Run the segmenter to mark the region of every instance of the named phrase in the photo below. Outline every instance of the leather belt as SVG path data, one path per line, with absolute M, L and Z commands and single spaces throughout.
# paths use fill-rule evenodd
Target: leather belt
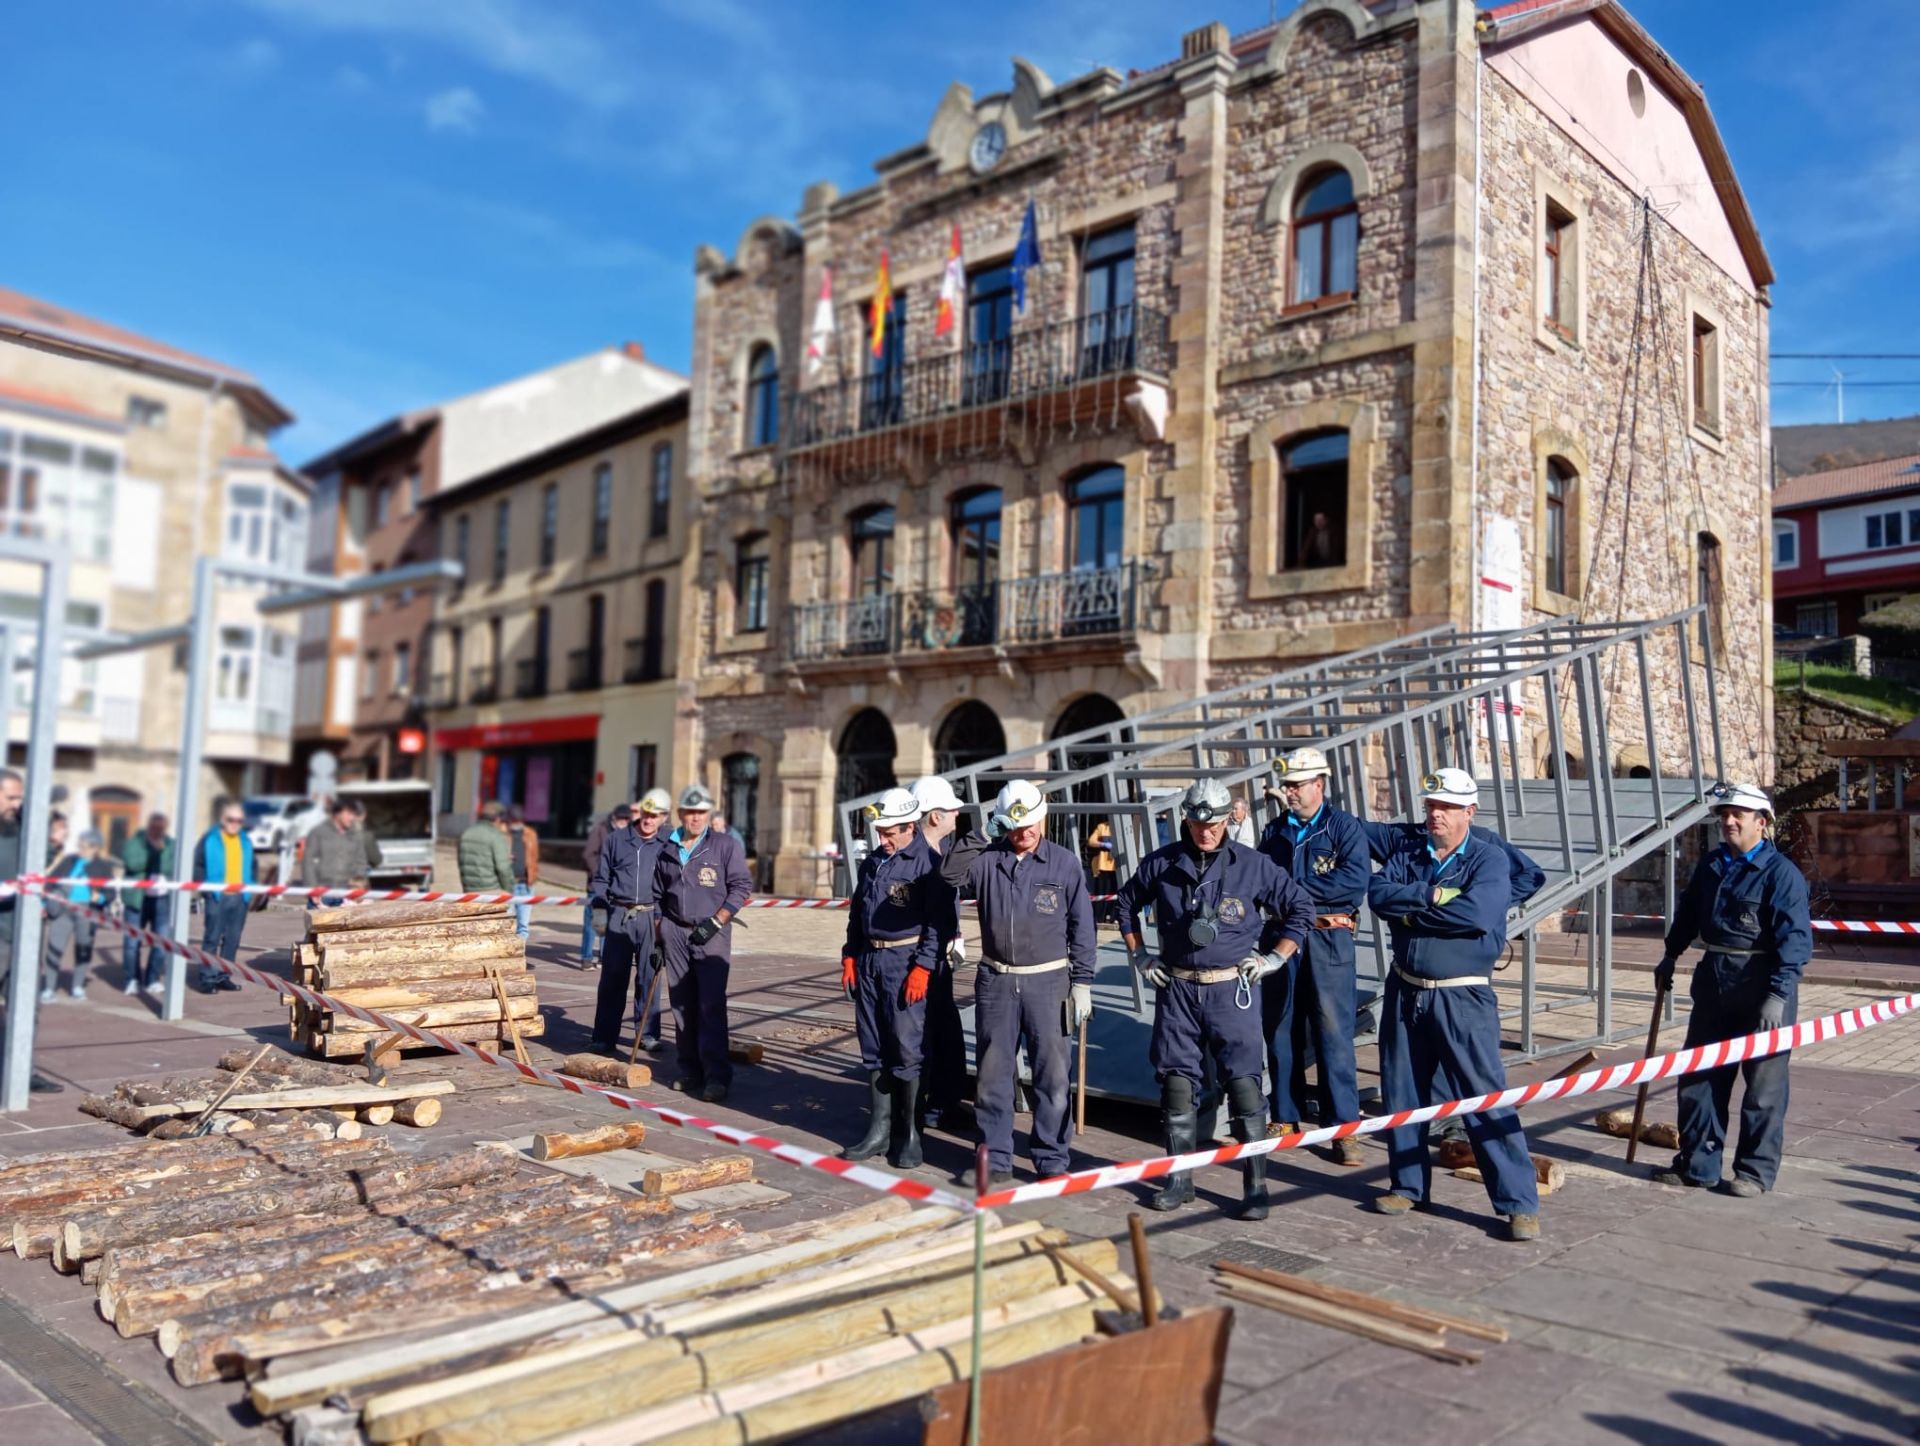
M 1750 958 L 1763 951 L 1748 949 L 1732 948 L 1703 942 L 1701 947 L 1707 952 L 1735 958 Z
M 656 905 L 649 903 L 645 904 L 615 899 L 608 900 L 611 907 L 642 912 L 651 912 L 656 909 Z
M 1070 961 L 1064 957 L 1038 964 L 1021 966 L 1008 964 L 990 957 L 983 956 L 980 962 L 995 973 L 1009 975 L 1032 975 L 1051 972 L 1068 967 Z
M 1431 979 L 1411 974 L 1401 968 L 1396 963 L 1394 973 L 1405 983 L 1421 989 L 1437 989 L 1478 985 L 1491 985 L 1491 976 L 1465 976 L 1437 979 Z
M 1336 928 L 1344 928 L 1350 930 L 1357 930 L 1357 924 L 1354 916 L 1350 913 L 1316 914 L 1313 926 L 1316 930 Z
M 1200 970 L 1169 968 L 1168 973 L 1172 977 L 1203 985 L 1209 985 L 1236 981 L 1239 977 L 1238 968 L 1227 968 Z
M 920 935 L 906 938 L 886 940 L 868 939 L 867 944 L 868 949 L 889 949 L 916 946 L 920 941 Z

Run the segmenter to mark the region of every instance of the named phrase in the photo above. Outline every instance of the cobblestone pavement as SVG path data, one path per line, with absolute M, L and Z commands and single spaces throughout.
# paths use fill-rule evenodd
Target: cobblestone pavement
M 1147 1215 L 1160 1287 L 1176 1306 L 1217 1302 L 1208 1262 L 1277 1248 L 1318 1278 L 1501 1321 L 1513 1335 L 1475 1367 L 1448 1366 L 1249 1306 L 1238 1307 L 1219 1425 L 1224 1441 L 1700 1441 L 1909 1439 L 1920 1422 L 1920 1210 L 1918 1025 L 1912 1017 L 1809 1051 L 1796 1063 L 1786 1162 L 1777 1192 L 1753 1201 L 1656 1187 L 1624 1165 L 1624 1144 L 1591 1129 L 1591 1112 L 1617 1096 L 1527 1112 L 1533 1151 L 1564 1162 L 1569 1183 L 1543 1202 L 1544 1240 L 1530 1247 L 1504 1242 L 1478 1185 L 1441 1176 L 1434 1209 L 1390 1221 L 1364 1209 L 1385 1178 L 1385 1150 L 1369 1141 L 1365 1168 L 1347 1171 L 1306 1153 L 1273 1157 L 1274 1213 L 1264 1225 L 1233 1222 L 1219 1208 L 1239 1195 L 1236 1171 L 1203 1171 L 1198 1204 L 1172 1216 Z M 740 1071 L 732 1101 L 713 1112 L 808 1146 L 831 1148 L 856 1134 L 864 1092 L 836 964 L 844 914 L 757 912 L 737 935 L 734 1032 L 766 1045 L 764 1066 Z M 44 1009 L 39 1060 L 71 1088 L 0 1122 L 0 1155 L 119 1135 L 74 1111 L 75 1092 L 134 1074 L 205 1066 L 239 1036 L 284 1038 L 284 1011 L 261 990 L 189 999 L 189 1019 L 171 1027 L 116 991 L 117 969 L 109 958 L 82 1003 Z M 170 1382 L 149 1340 L 121 1341 L 93 1315 L 89 1291 L 35 1263 L 0 1260 L 0 1308 L 16 1308 L 52 1337 L 99 1357 L 101 1378 L 200 1439 L 271 1440 L 229 1385 L 185 1392 Z M 595 1121 L 611 1111 L 454 1060 L 431 1060 L 431 1069 L 461 1082 L 441 1127 L 396 1142 L 429 1150 Z M 597 974 L 577 968 L 578 912 L 539 909 L 533 943 L 549 1034 L 534 1047 L 542 1057 L 584 1046 Z M 0 1441 L 66 1443 L 94 1435 L 23 1377 L 0 1367 Z M 857 1186 L 767 1160 L 758 1175 L 786 1197 L 740 1214 L 754 1223 L 801 1218 L 865 1198 Z M 1076 1164 L 1158 1152 L 1153 1111 L 1093 1100 Z M 1084 1236 L 1119 1236 L 1143 1192 L 1121 1189 L 1018 1209 Z M 250 921 L 246 953 L 274 968 L 301 928 L 298 911 L 278 905 Z M 932 1133 L 923 1178 L 943 1182 L 968 1164 L 970 1136 Z M 1803 1013 L 1857 1005 L 1895 990 L 1812 983 Z M 647 1147 L 691 1160 L 726 1148 L 662 1126 Z M 1579 982 L 1587 966 L 1569 955 L 1542 968 L 1543 982 Z M 1591 1011 L 1551 1016 L 1559 1039 L 1592 1031 Z M 1628 1035 L 1643 1029 L 1645 994 L 1619 1001 Z M 1670 1091 L 1656 1092 L 1652 1115 L 1671 1119 Z

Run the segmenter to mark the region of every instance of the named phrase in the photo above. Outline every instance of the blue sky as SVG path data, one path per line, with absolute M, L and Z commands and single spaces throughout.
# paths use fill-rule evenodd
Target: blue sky
M 810 181 L 863 185 L 875 158 L 919 138 L 948 81 L 1001 90 L 1017 52 L 1062 80 L 1096 65 L 1148 66 L 1176 54 L 1180 31 L 1213 17 L 1243 31 L 1267 20 L 1269 0 L 1222 0 L 1187 12 L 1148 0 L 974 0 L 968 4 L 751 3 L 747 0 L 101 0 L 10 8 L 7 179 L 0 191 L 0 279 L 23 290 L 251 369 L 302 417 L 279 444 L 297 462 L 381 417 L 629 338 L 681 369 L 690 349 L 691 251 L 704 240 L 728 249 L 754 215 L 793 212 Z M 1898 0 L 1637 0 L 1632 12 L 1706 88 L 1775 262 L 1774 350 L 1920 352 L 1920 107 L 1912 103 L 1911 60 L 1920 53 L 1920 4 Z M 1863 381 L 1920 379 L 1917 362 L 1848 363 L 1848 418 L 1920 413 L 1920 389 L 1866 388 Z M 1830 420 L 1834 399 L 1817 387 L 1776 389 L 1776 421 Z M 1825 379 L 1825 363 L 1778 363 L 1777 378 Z

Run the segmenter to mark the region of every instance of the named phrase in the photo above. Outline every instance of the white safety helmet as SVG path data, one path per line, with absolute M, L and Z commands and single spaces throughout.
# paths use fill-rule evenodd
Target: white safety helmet
M 684 811 L 711 811 L 715 806 L 715 801 L 710 791 L 703 784 L 695 783 L 686 787 L 682 792 L 679 799 L 679 808 Z
M 672 811 L 672 798 L 665 789 L 656 787 L 647 791 L 639 802 L 639 811 L 644 814 L 666 815 Z
M 1466 770 L 1455 768 L 1440 768 L 1426 775 L 1421 781 L 1422 799 L 1463 806 L 1478 804 L 1478 784 Z
M 928 775 L 915 780 L 911 786 L 911 790 L 923 813 L 935 810 L 960 811 L 966 806 L 956 793 L 949 781 L 941 775 Z
M 1205 824 L 1228 818 L 1232 805 L 1231 794 L 1224 784 L 1214 778 L 1205 778 L 1194 783 L 1183 794 L 1181 803 L 1182 813 L 1187 820 Z
M 1722 781 L 1709 788 L 1707 796 L 1711 807 L 1717 810 L 1723 807 L 1740 807 L 1763 813 L 1770 819 L 1775 817 L 1774 808 L 1767 794 L 1755 785 L 1743 783 L 1730 783 Z
M 1005 830 L 1040 824 L 1046 818 L 1048 805 L 1036 785 L 1024 780 L 1013 780 L 1003 786 L 996 798 L 993 809 L 993 817 Z
M 1332 771 L 1325 754 L 1316 747 L 1304 746 L 1274 760 L 1273 771 L 1285 782 L 1308 780 L 1315 777 L 1329 778 Z
M 876 828 L 915 823 L 921 816 L 921 805 L 909 789 L 896 787 L 886 791 L 878 802 L 867 805 L 865 812 L 868 819 Z

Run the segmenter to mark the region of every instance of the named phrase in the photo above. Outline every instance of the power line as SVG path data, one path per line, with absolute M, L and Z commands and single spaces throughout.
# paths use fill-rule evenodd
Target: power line
M 1848 388 L 1920 388 L 1920 379 L 1855 381 L 1850 379 L 1845 383 Z M 1835 385 L 1833 381 L 1783 380 L 1776 379 L 1769 382 L 1772 387 L 1805 387 L 1830 388 Z
M 1772 352 L 1771 360 L 1920 360 L 1920 353 L 1826 353 L 1804 352 Z

